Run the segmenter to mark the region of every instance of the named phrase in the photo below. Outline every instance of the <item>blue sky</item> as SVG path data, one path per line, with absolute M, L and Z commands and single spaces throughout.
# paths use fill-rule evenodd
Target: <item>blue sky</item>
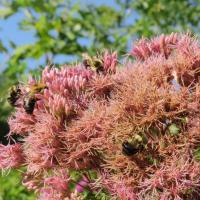
M 23 13 L 19 13 L 12 16 L 5 20 L 0 19 L 0 38 L 5 46 L 8 47 L 9 47 L 9 41 L 14 41 L 18 46 L 28 44 L 34 43 L 35 39 L 34 36 L 34 32 L 30 31 L 23 31 L 19 30 L 18 25 L 17 25 L 21 19 L 23 19 L 24 16 Z M 0 67 L 3 68 L 5 67 L 5 63 L 8 58 L 4 54 L 0 54 Z M 10 54 L 12 54 L 12 50 L 10 48 Z
M 24 14 L 23 13 L 19 13 L 12 16 L 5 20 L 0 19 L 0 38 L 3 42 L 3 44 L 7 47 L 9 46 L 9 42 L 10 40 L 15 42 L 16 44 L 20 46 L 21 45 L 30 44 L 35 42 L 34 32 L 32 31 L 23 31 L 19 30 L 18 25 L 19 21 L 24 18 Z M 84 4 L 87 3 L 94 3 L 97 5 L 103 4 L 116 7 L 116 5 L 113 0 L 101 0 L 97 1 L 93 0 L 81 0 L 83 1 L 79 1 Z M 36 61 L 35 62 L 32 58 L 28 60 L 28 64 L 30 69 L 35 67 L 39 65 L 40 64 L 45 64 L 45 60 L 46 59 L 42 58 Z M 67 57 L 63 55 L 60 55 L 55 58 L 54 62 L 61 63 L 65 61 L 71 59 L 75 59 L 72 57 Z M 4 69 L 5 67 L 5 63 L 8 58 L 4 54 L 0 54 L 0 71 Z M 12 50 L 10 50 L 10 54 L 12 54 Z

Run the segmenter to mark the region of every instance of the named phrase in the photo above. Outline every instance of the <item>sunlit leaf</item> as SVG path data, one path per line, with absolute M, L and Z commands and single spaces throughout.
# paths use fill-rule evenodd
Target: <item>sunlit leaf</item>
M 173 123 L 174 124 L 172 124 L 168 127 L 170 134 L 175 135 L 179 134 L 180 133 L 180 129 L 177 125 Z

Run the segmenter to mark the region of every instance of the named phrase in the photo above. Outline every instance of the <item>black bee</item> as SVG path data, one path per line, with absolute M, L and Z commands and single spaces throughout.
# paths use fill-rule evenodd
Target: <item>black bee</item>
M 21 88 L 20 90 L 19 85 L 14 85 L 16 86 L 12 86 L 10 89 L 9 98 L 8 96 L 7 100 L 10 104 L 10 105 L 14 107 L 15 105 L 16 107 L 16 103 L 19 98 L 20 98 L 21 94 Z
M 32 86 L 29 88 L 28 89 L 28 93 L 24 98 L 24 102 L 23 107 L 25 110 L 27 114 L 32 114 L 34 110 L 37 99 L 38 100 L 35 96 L 35 94 L 43 92 L 44 89 L 47 89 L 47 86 L 46 85 L 42 83 L 37 83 L 39 84 L 36 84 Z
M 132 137 L 131 141 L 127 141 L 127 140 L 122 143 L 122 152 L 124 155 L 131 156 L 143 150 L 145 146 L 146 142 L 147 144 L 147 139 L 145 137 L 138 134 L 135 134 L 133 138 Z
M 33 113 L 36 101 L 36 98 L 33 96 L 26 96 L 24 99 L 24 103 L 23 107 L 25 110 L 27 114 L 32 114 Z
M 139 152 L 140 150 L 140 148 L 134 146 L 134 145 L 127 141 L 124 141 L 122 144 L 122 153 L 127 156 L 131 156 Z
M 89 68 L 90 68 L 90 60 L 86 58 L 84 58 L 82 62 L 86 69 Z

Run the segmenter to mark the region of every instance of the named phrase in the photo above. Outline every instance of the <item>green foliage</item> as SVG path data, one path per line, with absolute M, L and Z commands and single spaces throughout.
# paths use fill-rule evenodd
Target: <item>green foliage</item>
M 0 178 L 0 199 L 3 200 L 14 200 L 18 199 L 23 200 L 35 200 L 35 195 L 32 194 L 25 189 L 21 184 L 20 172 L 12 170 L 8 175 L 5 175 Z
M 137 1 L 133 1 L 132 6 L 138 13 L 139 17 L 135 24 L 135 31 L 141 35 L 145 36 L 149 36 L 153 34 L 157 34 L 175 32 L 186 31 L 197 32 L 197 34 L 199 30 L 200 10 L 200 0 L 169 0 L 171 1 L 163 0 L 139 0 Z

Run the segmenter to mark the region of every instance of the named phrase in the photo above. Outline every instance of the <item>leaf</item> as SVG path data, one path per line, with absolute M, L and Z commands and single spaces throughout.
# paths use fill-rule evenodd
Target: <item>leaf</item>
M 70 176 L 72 180 L 77 181 L 81 178 L 81 176 L 80 172 L 79 172 L 75 170 L 71 170 L 70 172 Z
M 67 36 L 70 40 L 74 40 L 76 38 L 75 34 L 71 31 L 67 31 L 66 36 L 67 34 Z
M 73 30 L 77 32 L 81 30 L 81 24 L 76 24 L 73 29 Z
M 13 47 L 13 49 L 17 47 L 15 43 L 13 41 L 9 41 L 9 43 L 11 47 L 12 49 Z
M 196 161 L 200 161 L 200 148 L 198 148 L 194 150 L 194 158 Z
M 0 18 L 6 19 L 7 18 L 13 14 L 14 12 L 14 10 L 9 7 L 3 7 L 5 8 L 0 8 Z
M 6 53 L 7 52 L 7 48 L 3 45 L 2 41 L 0 41 L 0 52 L 5 52 Z
M 171 135 L 178 135 L 180 133 L 180 129 L 177 125 L 173 123 L 174 124 L 171 124 L 168 128 Z

